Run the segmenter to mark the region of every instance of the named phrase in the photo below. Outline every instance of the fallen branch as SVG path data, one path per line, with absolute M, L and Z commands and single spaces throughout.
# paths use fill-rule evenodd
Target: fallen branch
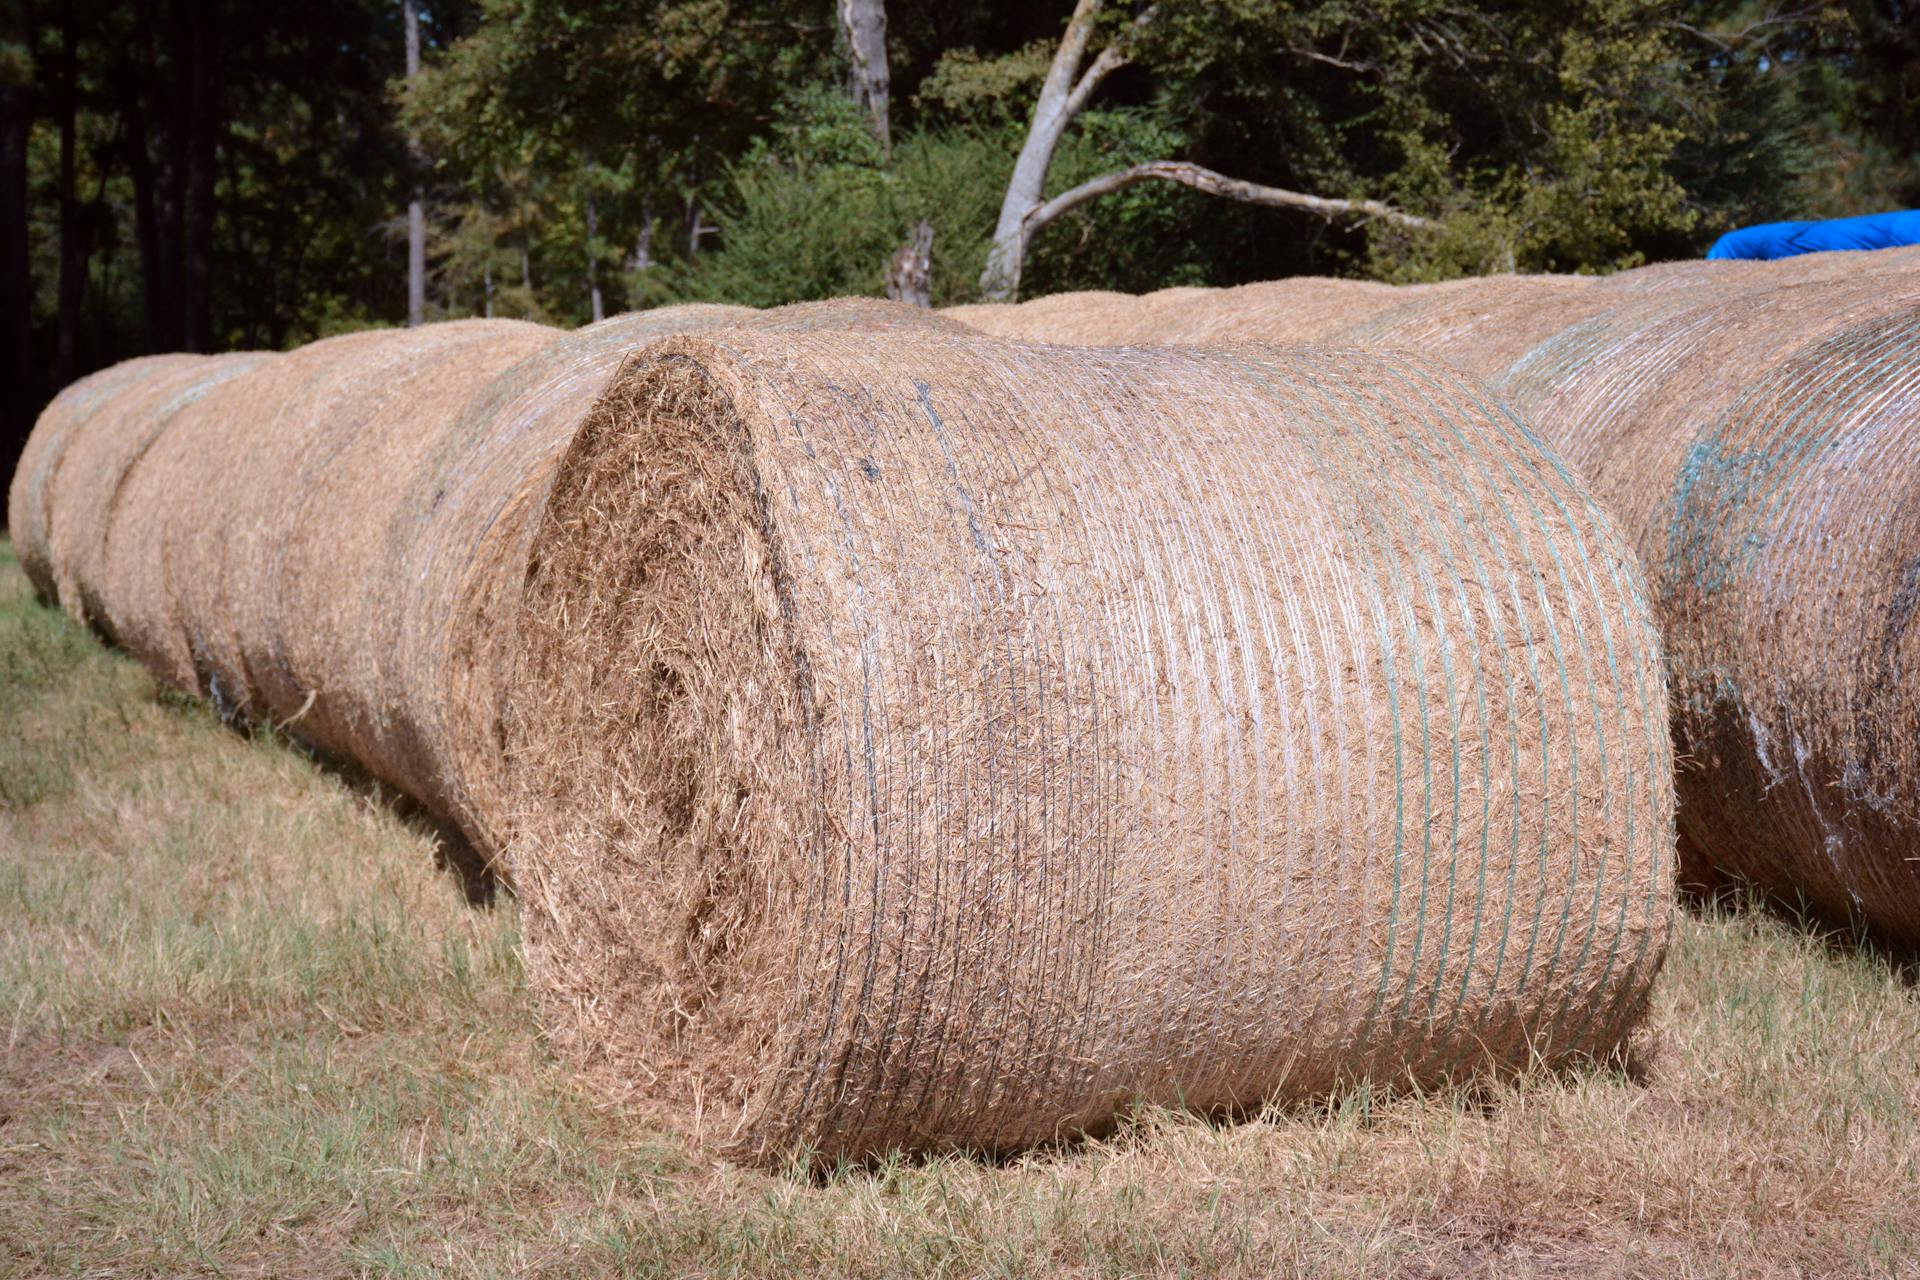
M 1330 220 L 1343 216 L 1385 220 L 1413 228 L 1430 228 L 1436 225 L 1432 220 L 1409 214 L 1378 201 L 1315 196 L 1230 178 L 1193 163 L 1155 160 L 1089 180 L 1029 209 L 1022 221 L 1023 234 L 1029 237 L 1053 220 L 1087 202 L 1147 180 L 1171 181 L 1222 198 L 1271 207 L 1298 208 Z

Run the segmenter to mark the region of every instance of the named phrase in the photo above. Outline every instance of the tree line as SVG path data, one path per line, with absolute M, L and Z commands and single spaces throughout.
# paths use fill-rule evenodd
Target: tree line
M 1903 0 L 1052 0 L 312 0 L 272 7 L 227 0 L 11 0 L 0 8 L 0 298 L 8 382 L 0 462 L 8 465 L 44 399 L 76 376 L 140 352 L 287 346 L 358 327 L 482 314 L 573 325 L 615 311 L 688 300 L 771 303 L 888 289 L 937 304 L 1073 288 L 1141 289 L 1319 273 L 1411 280 L 1497 270 L 1602 270 L 1697 252 L 1721 230 L 1748 222 L 1906 206 L 1920 189 L 1920 36 Z

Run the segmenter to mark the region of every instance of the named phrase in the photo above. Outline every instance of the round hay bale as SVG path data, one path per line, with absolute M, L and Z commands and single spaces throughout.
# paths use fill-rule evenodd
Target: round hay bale
M 392 738 L 372 717 L 405 714 L 380 695 L 381 668 L 389 652 L 384 626 L 401 566 L 389 556 L 384 537 L 387 514 L 408 493 L 446 429 L 479 383 L 523 353 L 558 337 L 559 331 L 514 321 L 464 321 L 350 335 L 309 345 L 237 393 L 218 435 L 201 442 L 202 468 L 222 457 L 245 456 L 252 483 L 212 519 L 174 524 L 168 540 L 169 573 L 206 681 L 229 688 L 237 711 L 283 719 L 298 714 L 309 690 L 315 698 L 298 725 L 301 734 L 331 753 L 358 759 L 376 774 L 406 786 L 403 763 L 378 749 Z M 297 652 L 326 654 L 324 671 L 299 672 Z
M 1660 660 L 1630 552 L 1553 456 L 1481 391 L 1437 362 L 1401 353 L 1086 349 L 924 333 L 775 335 L 739 331 L 653 343 L 626 362 L 560 457 L 530 550 L 506 743 L 519 826 L 511 852 L 533 976 L 554 1042 L 755 1160 L 955 1147 L 1003 1151 L 1106 1125 L 1132 1100 L 1211 1109 L 1317 1095 L 1360 1077 L 1412 1083 L 1611 1048 L 1638 1014 L 1667 938 L 1671 884 L 1671 761 Z
M 41 414 L 27 440 L 10 485 L 8 523 L 19 561 L 39 595 L 50 601 L 62 601 L 62 591 L 56 577 L 49 537 L 56 480 L 76 439 L 96 430 L 110 437 L 143 418 L 153 394 L 152 387 L 163 380 L 190 379 L 213 358 L 190 354 L 171 354 L 129 360 L 87 376 L 62 390 Z M 69 583 L 66 602 L 74 601 L 74 587 Z
M 1593 277 L 1500 275 L 1453 281 L 1423 289 L 1395 305 L 1320 335 L 1327 341 L 1343 344 L 1396 347 L 1439 356 L 1466 372 L 1483 378 L 1497 375 L 1540 342 L 1563 329 L 1618 304 L 1618 298 L 1595 290 Z
M 1778 284 L 1809 283 L 1828 281 L 1843 281 L 1864 276 L 1883 275 L 1920 270 L 1920 244 L 1878 250 L 1826 251 L 1799 255 L 1766 263 L 1769 280 Z
M 1641 293 L 1685 292 L 1704 287 L 1762 289 L 1829 281 L 1844 281 L 1866 275 L 1920 270 L 1920 245 L 1869 251 L 1823 251 L 1774 260 L 1718 260 L 1698 259 L 1656 263 L 1598 278 L 1602 291 Z
M 1689 446 L 1663 519 L 1671 530 L 1656 592 L 1671 659 L 1684 843 L 1713 866 L 1683 869 L 1702 882 L 1730 872 L 1791 905 L 1809 907 L 1828 921 L 1863 924 L 1904 945 L 1920 943 L 1920 631 L 1913 624 L 1920 601 L 1920 302 L 1803 344 L 1756 379 Z
M 204 633 L 224 624 L 254 698 L 253 712 L 292 722 L 292 730 L 335 756 L 349 758 L 446 818 L 452 785 L 444 758 L 421 743 L 417 725 L 436 710 L 413 699 L 405 682 L 400 620 L 416 569 L 394 527 L 441 501 L 434 480 L 441 458 L 465 447 L 473 403 L 494 377 L 564 337 L 561 330 L 510 320 L 470 320 L 383 332 L 367 345 L 314 359 L 306 387 L 285 394 L 274 426 L 289 442 L 262 456 L 275 470 L 253 513 L 242 508 L 213 576 L 223 589 L 208 616 L 194 619 Z
M 796 331 L 916 329 L 965 333 L 964 325 L 897 303 L 855 298 L 762 311 L 701 304 L 616 317 L 572 334 L 513 321 L 469 321 L 341 335 L 291 352 L 146 362 L 70 392 L 35 443 L 34 475 L 15 484 L 44 518 L 56 554 L 39 556 L 72 608 L 95 618 L 167 681 L 211 698 L 225 715 L 271 717 L 314 746 L 403 790 L 490 855 L 507 831 L 500 805 L 498 698 L 512 624 L 506 608 L 524 575 L 529 519 L 542 499 L 551 464 L 621 361 L 635 346 L 658 335 L 741 324 Z
M 805 332 L 814 330 L 876 332 L 903 330 L 922 332 L 941 331 L 963 336 L 973 331 L 969 325 L 949 314 L 887 299 L 864 296 L 851 296 L 794 303 L 758 311 L 745 308 L 729 309 L 746 313 L 728 318 L 729 325 L 783 332 Z M 709 323 L 705 316 L 698 326 L 681 326 L 686 332 L 720 327 L 719 317 Z
M 944 314 L 992 336 L 1093 346 L 1165 344 L 1207 346 L 1244 342 L 1298 342 L 1318 340 L 1379 310 L 1399 305 L 1427 286 L 1398 287 L 1378 282 L 1314 277 L 1297 277 L 1220 289 L 1178 286 L 1139 296 L 1101 292 L 1053 295 L 1017 304 L 986 304 L 948 309 Z

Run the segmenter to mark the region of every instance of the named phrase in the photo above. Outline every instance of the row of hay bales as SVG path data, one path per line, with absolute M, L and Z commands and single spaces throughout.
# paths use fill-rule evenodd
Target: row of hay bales
M 1496 277 L 1401 289 L 1337 280 L 1291 280 L 1224 290 L 1172 290 L 1139 298 L 1095 294 L 949 312 L 989 331 L 1040 339 L 1106 344 L 1297 340 L 1407 348 L 1437 355 L 1479 376 L 1561 450 L 1634 544 L 1647 569 L 1673 682 L 1683 877 L 1707 888 L 1738 879 L 1833 923 L 1866 925 L 1901 945 L 1920 943 L 1920 629 L 1913 626 L 1920 586 L 1920 250 L 1815 254 L 1779 262 L 1670 263 L 1606 277 Z
M 557 1046 L 681 1125 L 759 1160 L 949 1147 L 1006 1150 L 1105 1125 L 1136 1100 L 1231 1111 L 1369 1078 L 1401 1084 L 1614 1051 L 1640 1016 L 1667 941 L 1673 872 L 1672 765 L 1662 664 L 1633 551 L 1553 453 L 1469 378 L 1417 353 L 1071 347 L 1008 341 L 890 303 L 837 303 L 768 311 L 676 307 L 571 332 L 482 320 L 329 339 L 291 352 L 133 361 L 69 387 L 42 417 L 12 485 L 9 520 L 21 561 L 40 590 L 138 655 L 162 680 L 296 735 L 406 791 L 492 859 L 521 897 L 531 978 Z

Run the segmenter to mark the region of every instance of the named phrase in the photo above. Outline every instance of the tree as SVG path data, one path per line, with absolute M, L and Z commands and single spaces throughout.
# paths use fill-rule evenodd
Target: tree
M 1153 161 L 1099 177 L 1046 201 L 1042 197 L 1054 155 L 1066 131 L 1107 76 L 1130 60 L 1132 41 L 1154 22 L 1160 6 L 1153 3 L 1138 12 L 1123 30 L 1108 39 L 1088 65 L 1085 59 L 1102 16 L 1103 0 L 1079 0 L 1055 51 L 1033 109 L 1031 122 L 1008 183 L 979 290 L 985 300 L 1009 300 L 1017 295 L 1028 242 L 1046 224 L 1087 202 L 1145 180 L 1171 181 L 1229 199 L 1270 206 L 1299 208 L 1325 216 L 1351 215 L 1392 220 L 1408 227 L 1426 227 L 1428 221 L 1375 201 L 1315 196 L 1228 178 L 1189 162 Z
M 32 368 L 33 283 L 29 238 L 29 145 L 32 121 L 32 59 L 25 3 L 6 6 L 0 19 L 0 365 L 17 392 L 0 398 L 0 465 L 8 461 L 16 441 L 23 440 L 34 410 L 26 390 L 33 385 Z
M 886 290 L 888 299 L 924 308 L 932 307 L 932 283 L 931 254 L 933 229 L 929 220 L 921 219 L 915 226 L 909 240 L 896 251 L 889 265 Z
M 873 134 L 881 149 L 883 162 L 891 158 L 889 75 L 886 44 L 886 14 L 883 0 L 836 0 L 841 36 L 847 48 L 850 78 L 854 99 L 868 114 Z
M 426 257 L 425 248 L 426 234 L 423 197 L 420 184 L 420 171 L 424 166 L 417 133 L 410 133 L 408 139 L 409 162 L 414 171 L 408 208 L 408 325 L 418 327 L 424 320 Z M 410 87 L 417 81 L 420 71 L 420 34 L 417 0 L 403 0 L 405 39 L 406 78 Z

